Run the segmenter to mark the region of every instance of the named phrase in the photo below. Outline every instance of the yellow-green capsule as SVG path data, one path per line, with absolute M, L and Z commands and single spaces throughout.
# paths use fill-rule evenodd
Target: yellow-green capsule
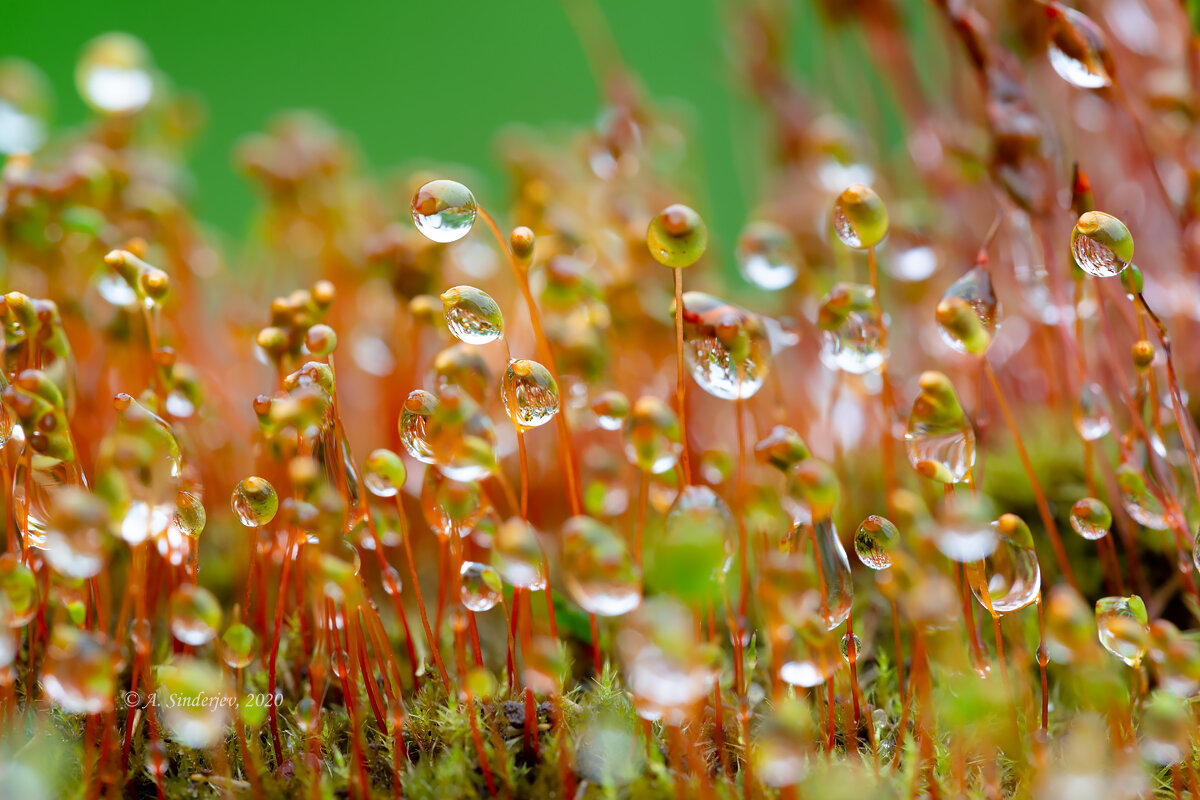
M 843 244 L 854 249 L 869 249 L 877 245 L 888 233 L 888 215 L 886 207 L 876 192 L 869 187 L 859 184 L 854 184 L 845 189 L 835 202 L 832 217 L 834 231 Z
M 691 266 L 704 254 L 707 244 L 707 230 L 702 218 L 696 211 L 682 204 L 674 204 L 667 207 L 652 220 L 647 231 L 647 246 L 654 259 L 665 266 L 678 269 Z

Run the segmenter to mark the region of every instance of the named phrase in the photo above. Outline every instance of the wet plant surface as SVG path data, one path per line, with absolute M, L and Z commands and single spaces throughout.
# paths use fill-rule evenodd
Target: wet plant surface
M 1200 691 L 1200 464 L 1194 411 L 1200 259 L 1196 40 L 1182 8 L 1131 3 L 930 3 L 921 14 L 931 31 L 917 48 L 890 2 L 825 3 L 829 28 L 856 31 L 903 124 L 902 153 L 883 154 L 879 133 L 832 114 L 819 86 L 801 87 L 787 67 L 783 4 L 760 0 L 728 8 L 730 69 L 759 108 L 770 166 L 736 243 L 711 235 L 680 157 L 690 131 L 610 53 L 596 62 L 604 104 L 594 126 L 501 137 L 511 194 L 484 198 L 455 167 L 374 176 L 359 168 L 348 137 L 313 115 L 289 114 L 241 144 L 236 161 L 262 197 L 256 232 L 241 249 L 225 246 L 189 212 L 185 156 L 199 119 L 154 66 L 151 43 L 112 33 L 86 45 L 75 78 L 95 117 L 81 131 L 51 131 L 39 67 L 0 60 L 0 249 L 3 261 L 0 476 L 6 489 L 0 577 L 0 797 L 464 797 L 1181 798 L 1198 792 L 1194 698 Z M 606 51 L 600 16 L 585 14 L 584 45 Z M 932 53 L 955 67 L 932 82 L 917 75 Z

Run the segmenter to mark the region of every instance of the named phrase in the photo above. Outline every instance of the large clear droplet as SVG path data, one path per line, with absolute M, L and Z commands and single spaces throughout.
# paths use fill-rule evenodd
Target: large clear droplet
M 796 279 L 798 274 L 799 254 L 794 241 L 788 231 L 773 222 L 757 221 L 749 224 L 739 237 L 736 256 L 741 273 L 750 283 L 764 290 L 775 291 L 791 285 Z
M 1102 598 L 1096 602 L 1095 613 L 1099 641 L 1105 649 L 1131 667 L 1138 667 L 1149 646 L 1149 624 L 1145 604 L 1138 595 L 1123 597 L 1119 596 Z
M 479 289 L 469 286 L 457 286 L 448 290 L 441 295 L 446 322 L 451 334 L 464 343 L 475 345 L 482 345 L 498 340 L 503 334 L 503 316 L 498 304 L 486 293 Z
M 684 349 L 690 373 L 698 385 L 711 395 L 724 399 L 750 398 L 761 388 L 769 367 L 770 347 L 765 326 L 761 316 L 702 292 L 683 293 L 683 326 Z
M 510 362 L 502 383 L 502 396 L 507 413 L 514 424 L 522 428 L 538 427 L 550 421 L 559 410 L 560 404 L 558 386 L 548 369 L 536 361 L 519 359 Z
M 1085 497 L 1075 503 L 1071 509 L 1070 518 L 1070 523 L 1073 529 L 1082 537 L 1089 540 L 1098 540 L 1103 538 L 1107 535 L 1112 524 L 1112 514 L 1106 504 L 1096 498 Z
M 890 520 L 878 515 L 871 515 L 862 522 L 857 530 L 854 543 L 856 555 L 865 566 L 875 570 L 888 569 L 892 564 L 891 550 L 899 543 L 899 530 Z
M 1031 539 L 1007 535 L 1002 520 L 992 524 L 998 531 L 996 548 L 981 562 L 976 562 L 969 568 L 972 574 L 971 587 L 976 599 L 992 614 L 1000 615 L 1019 610 L 1034 602 L 1039 595 L 1041 584 L 1040 566 Z
M 239 482 L 231 497 L 231 506 L 243 526 L 251 528 L 267 525 L 276 515 L 279 505 L 279 500 L 275 489 L 266 479 L 256 476 L 251 476 Z
M 447 243 L 461 239 L 469 233 L 477 216 L 477 206 L 475 198 L 468 188 L 460 183 L 444 179 L 427 182 L 415 193 L 411 206 L 412 218 L 419 232 L 434 242 Z
M 1103 32 L 1090 18 L 1075 10 L 1054 3 L 1047 6 L 1049 39 L 1048 54 L 1052 67 L 1067 82 L 1079 88 L 1092 89 L 1110 86 L 1112 82 L 1110 67 L 1111 59 Z
M 464 561 L 460 569 L 460 598 L 463 605 L 472 612 L 485 612 L 493 608 L 502 598 L 502 585 L 499 573 L 492 566 L 472 561 Z
M 428 423 L 438 405 L 437 397 L 430 392 L 418 389 L 410 393 L 405 401 L 398 424 L 401 441 L 405 449 L 411 457 L 423 463 L 434 464 L 433 452 L 427 438 L 427 429 Z
M 949 346 L 960 353 L 979 355 L 986 351 L 995 335 L 998 325 L 998 306 L 989 271 L 977 266 L 962 276 L 947 289 L 938 305 L 936 314 L 942 339 Z

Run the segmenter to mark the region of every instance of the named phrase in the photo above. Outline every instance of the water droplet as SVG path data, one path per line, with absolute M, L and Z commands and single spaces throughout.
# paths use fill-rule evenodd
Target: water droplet
M 1095 617 L 1100 643 L 1105 649 L 1131 667 L 1138 667 L 1149 645 L 1149 622 L 1144 602 L 1140 596 L 1132 595 L 1125 597 L 1105 597 L 1097 601 L 1095 608 Z
M 655 474 L 661 474 L 673 468 L 677 462 L 682 450 L 678 420 L 673 411 L 659 399 L 645 395 L 636 402 L 624 425 L 625 456 L 633 464 L 643 470 Z
M 466 608 L 474 612 L 485 612 L 493 608 L 502 598 L 502 583 L 499 573 L 489 565 L 471 561 L 464 561 L 460 569 L 461 585 L 460 589 L 461 601 Z
M 86 45 L 77 64 L 75 76 L 77 89 L 85 101 L 94 109 L 102 113 L 119 115 L 135 113 L 145 107 L 150 101 L 154 92 L 151 57 L 143 42 L 128 34 L 115 32 L 105 34 L 93 40 Z
M 994 552 L 998 543 L 997 528 L 989 521 L 992 516 L 992 507 L 984 496 L 958 497 L 952 505 L 948 505 L 934 533 L 934 542 L 939 551 L 954 562 L 969 563 L 983 560 Z
M 54 704 L 70 714 L 98 714 L 112 709 L 116 690 L 116 669 L 118 658 L 107 637 L 102 632 L 89 632 L 61 623 L 54 626 L 41 669 L 41 681 L 46 694 Z
M 467 394 L 477 403 L 481 405 L 485 404 L 491 384 L 490 372 L 479 348 L 459 343 L 441 350 L 434 358 L 433 373 L 435 390 L 442 396 L 450 386 Z
M 899 529 L 889 520 L 879 515 L 871 515 L 866 518 L 857 529 L 854 543 L 856 555 L 865 566 L 875 570 L 888 569 L 892 563 L 891 550 L 899 543 Z
M 25 511 L 13 515 L 18 529 L 30 545 L 44 549 L 55 495 L 64 490 L 83 485 L 83 474 L 76 462 L 50 459 L 35 455 L 31 470 L 25 459 L 18 460 L 13 472 L 11 497 L 15 508 Z
M 835 202 L 832 215 L 833 228 L 838 238 L 848 247 L 856 249 L 868 249 L 878 244 L 886 236 L 888 228 L 888 214 L 885 206 L 878 194 L 872 188 L 859 184 L 854 184 L 845 189 L 839 196 Z
M 979 355 L 985 352 L 995 335 L 998 325 L 998 306 L 989 272 L 985 269 L 977 266 L 962 276 L 947 289 L 937 307 L 936 315 L 942 340 L 950 347 L 960 353 Z
M 775 425 L 768 434 L 755 445 L 755 454 L 759 459 L 783 472 L 787 472 L 793 465 L 810 457 L 811 453 L 803 439 L 795 429 L 784 425 Z
M 547 368 L 536 361 L 520 359 L 511 361 L 506 371 L 502 386 L 502 396 L 508 415 L 514 424 L 521 428 L 539 427 L 550 421 L 559 410 L 560 404 L 558 386 Z
M 647 584 L 656 590 L 669 593 L 682 600 L 692 602 L 708 599 L 719 589 L 736 529 L 733 515 L 721 497 L 706 486 L 689 485 L 680 490 L 668 512 L 662 534 L 653 544 L 652 568 L 646 575 Z
M 713 396 L 729 400 L 752 397 L 762 387 L 769 366 L 770 348 L 765 325 L 759 315 L 701 292 L 685 292 L 683 296 L 683 334 L 687 364 L 693 378 L 700 387 Z
M 918 282 L 926 280 L 937 270 L 938 264 L 937 251 L 930 245 L 917 245 L 896 252 L 888 263 L 888 272 L 898 280 L 909 282 Z
M 812 712 L 800 698 L 790 697 L 777 704 L 767 712 L 755 732 L 754 747 L 757 774 L 764 784 L 776 788 L 795 786 L 806 777 L 815 761 L 813 744 L 815 740 L 812 722 Z
M 545 556 L 534 529 L 528 522 L 517 517 L 513 517 L 502 523 L 497 529 L 493 546 L 492 563 L 503 579 L 511 585 L 535 591 L 542 591 L 546 585 L 546 575 L 544 565 Z
M 591 405 L 591 409 L 596 416 L 597 422 L 601 428 L 611 431 L 619 430 L 630 411 L 630 405 L 626 396 L 617 390 L 608 390 L 598 395 Z
M 1071 250 L 1077 264 L 1086 272 L 1097 277 L 1109 277 L 1117 275 L 1127 268 L 1132 258 L 1134 246 L 1132 237 L 1128 229 L 1119 219 L 1100 211 L 1089 211 L 1080 216 L 1071 233 Z
M 796 280 L 800 261 L 798 249 L 788 231 L 775 223 L 763 221 L 757 221 L 749 224 L 743 231 L 738 241 L 736 255 L 739 267 L 746 280 L 763 290 L 774 291 L 788 287 Z
M 444 292 L 441 296 L 446 323 L 452 335 L 466 344 L 481 345 L 496 341 L 503 336 L 503 316 L 500 308 L 491 296 L 479 289 L 469 286 L 456 286 Z
M 854 661 L 856 661 L 862 652 L 862 643 L 859 635 L 848 632 L 842 636 L 840 647 L 843 657 L 849 662 L 851 661 L 850 644 L 853 640 L 854 652 Z
M 468 188 L 460 183 L 444 179 L 427 182 L 415 193 L 411 206 L 412 218 L 419 232 L 434 242 L 447 243 L 462 239 L 471 230 L 477 214 L 476 200 Z
M 369 455 L 364 465 L 363 481 L 369 491 L 374 495 L 382 498 L 395 497 L 405 483 L 407 475 L 406 467 L 400 457 L 393 451 L 381 448 L 374 451 Z
M 1005 514 L 992 525 L 998 537 L 995 548 L 982 562 L 973 563 L 968 567 L 972 591 L 979 602 L 992 614 L 1006 614 L 1028 606 L 1038 598 L 1041 585 L 1040 568 L 1030 532 L 1025 523 L 1013 514 Z
M 1153 763 L 1164 767 L 1178 764 L 1186 759 L 1192 752 L 1192 736 L 1194 726 L 1188 700 L 1158 687 L 1151 693 L 1142 706 L 1139 730 L 1140 748 L 1143 757 Z
M 851 612 L 853 597 L 853 585 L 848 557 L 831 519 L 827 518 L 817 522 L 807 529 L 807 534 L 812 540 L 816 549 L 815 574 L 819 582 L 822 615 L 828 629 L 832 630 L 844 622 Z M 805 547 L 805 533 L 796 532 L 801 547 Z
M 574 516 L 565 523 L 562 533 L 562 572 L 568 591 L 584 610 L 599 616 L 620 616 L 636 608 L 641 601 L 642 591 L 639 571 L 635 565 L 624 539 L 609 527 L 587 516 Z
M 666 208 L 651 221 L 647 233 L 647 246 L 654 259 L 665 266 L 673 268 L 683 268 L 691 266 L 704 254 L 707 244 L 707 229 L 700 215 L 689 207 L 679 204 L 674 204 Z
M 910 462 L 916 471 L 926 477 L 944 483 L 958 483 L 966 478 L 976 459 L 975 434 L 960 405 L 951 383 L 945 375 L 935 372 L 925 372 L 920 378 L 920 393 L 914 402 L 905 437 L 906 451 Z
M 11 553 L 0 554 L 0 592 L 7 601 L 4 619 L 10 628 L 21 628 L 28 624 L 33 618 L 36 612 L 38 603 L 38 591 L 37 582 L 32 570 Z
M 1070 518 L 1070 523 L 1073 529 L 1082 537 L 1089 540 L 1096 540 L 1101 539 L 1107 535 L 1112 524 L 1112 514 L 1106 504 L 1096 498 L 1086 497 L 1076 502 L 1071 509 Z
M 1103 387 L 1095 383 L 1085 383 L 1082 387 L 1073 412 L 1073 420 L 1076 428 L 1082 439 L 1089 442 L 1098 440 L 1108 434 L 1112 428 Z
M 836 472 L 831 465 L 821 459 L 809 458 L 796 464 L 788 471 L 786 492 L 781 499 L 784 507 L 795 521 L 806 524 L 826 519 L 832 514 L 840 492 L 840 485 Z
M 865 374 L 881 367 L 887 358 L 887 320 L 876 304 L 874 290 L 869 285 L 840 283 L 834 286 L 822 302 L 818 316 L 818 324 L 822 329 L 821 362 L 831 369 L 840 370 L 853 374 Z
M 40 69 L 29 62 L 16 58 L 6 58 L 0 61 L 0 155 L 30 154 L 36 152 L 46 139 L 46 120 L 49 111 L 51 90 L 47 79 Z
M 229 626 L 221 638 L 221 654 L 224 661 L 230 668 L 235 669 L 245 668 L 254 661 L 258 653 L 258 638 L 250 628 L 242 623 L 238 622 Z
M 713 666 L 716 653 L 698 642 L 691 612 L 677 601 L 666 595 L 658 595 L 645 601 L 640 607 L 624 617 L 622 627 L 616 638 L 617 652 L 626 686 L 633 696 L 635 709 L 640 717 L 647 720 L 660 720 L 673 725 L 681 724 L 697 702 L 712 690 Z
M 1049 44 L 1048 53 L 1050 63 L 1059 76 L 1075 87 L 1091 89 L 1107 87 L 1112 83 L 1112 61 L 1103 32 L 1090 18 L 1076 10 L 1054 3 L 1047 6 Z
M 1162 503 L 1149 488 L 1143 472 L 1131 464 L 1123 464 L 1118 467 L 1116 476 L 1123 506 L 1132 519 L 1144 527 L 1154 530 L 1166 530 L 1168 526 L 1167 512 Z
M 169 613 L 171 630 L 176 639 L 185 644 L 196 646 L 206 644 L 215 637 L 221 621 L 221 608 L 219 603 L 209 591 L 194 584 L 183 584 L 170 596 Z
M 249 528 L 265 526 L 273 520 L 279 508 L 279 500 L 275 489 L 266 479 L 256 476 L 251 476 L 239 482 L 231 497 L 231 506 L 242 525 Z
M 491 421 L 468 395 L 448 386 L 433 410 L 427 425 L 427 440 L 437 468 L 445 476 L 459 482 L 478 481 L 496 470 L 495 448 L 496 444 L 495 431 Z
M 85 490 L 75 487 L 66 487 L 57 490 L 52 494 L 51 512 L 47 522 L 45 539 L 43 547 L 46 560 L 55 571 L 67 577 L 83 579 L 98 575 L 106 563 L 108 512 L 103 502 Z
M 803 628 L 782 644 L 782 652 L 779 658 L 779 678 L 789 685 L 807 688 L 819 686 L 834 675 L 846 663 L 840 652 L 840 637 L 810 625 Z
M 438 403 L 436 396 L 426 390 L 413 390 L 406 399 L 398 424 L 401 441 L 405 449 L 411 457 L 423 463 L 434 464 L 433 453 L 427 438 L 427 425 Z
M 225 734 L 229 709 L 233 704 L 221 670 L 214 665 L 194 658 L 185 657 L 157 667 L 158 696 L 157 704 L 161 711 L 161 718 L 173 739 L 186 748 L 203 749 L 217 745 Z

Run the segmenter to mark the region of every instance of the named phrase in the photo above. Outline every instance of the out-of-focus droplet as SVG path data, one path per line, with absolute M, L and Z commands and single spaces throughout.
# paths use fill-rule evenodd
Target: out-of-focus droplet
M 221 669 L 209 663 L 195 658 L 181 658 L 157 668 L 158 697 L 157 704 L 161 710 L 161 718 L 173 739 L 186 748 L 205 749 L 218 744 L 226 733 L 228 710 L 232 703 Z
M 479 562 L 464 561 L 460 569 L 460 598 L 463 606 L 474 612 L 485 612 L 493 608 L 502 598 L 502 584 L 500 575 L 493 567 Z
M 466 186 L 454 181 L 442 179 L 426 183 L 415 193 L 411 205 L 412 219 L 419 232 L 434 242 L 447 243 L 461 239 L 469 233 L 477 216 L 477 205 L 474 196 Z
M 239 482 L 231 497 L 231 506 L 242 525 L 249 528 L 265 526 L 273 520 L 279 508 L 279 498 L 274 488 L 266 479 L 256 476 L 251 476 Z
M 785 473 L 794 465 L 812 455 L 800 434 L 793 428 L 783 425 L 775 425 L 768 434 L 755 445 L 755 453 L 758 458 Z
M 989 272 L 984 268 L 977 266 L 955 281 L 946 291 L 936 309 L 936 316 L 942 340 L 951 348 L 961 353 L 979 355 L 986 351 L 996 333 L 998 325 L 998 305 Z
M 85 579 L 99 574 L 106 562 L 106 552 L 108 515 L 104 503 L 86 490 L 74 487 L 65 487 L 53 493 L 43 548 L 46 560 L 55 571 L 67 577 Z
M 662 211 L 651 221 L 647 233 L 647 246 L 652 257 L 662 265 L 676 269 L 690 267 L 704 254 L 707 244 L 707 229 L 700 215 L 689 207 L 679 204 L 673 204 Z
M 10 628 L 20 628 L 28 624 L 33 618 L 37 610 L 39 593 L 36 579 L 32 570 L 12 553 L 0 554 L 0 593 L 7 602 L 3 619 Z
M 854 543 L 856 555 L 864 565 L 874 570 L 888 569 L 892 563 L 891 551 L 899 542 L 899 529 L 889 520 L 879 515 L 871 515 L 866 518 L 857 529 Z
M 680 427 L 674 412 L 659 399 L 645 395 L 635 403 L 624 425 L 625 455 L 631 463 L 644 471 L 656 474 L 664 473 L 674 467 L 682 451 Z
M 815 739 L 811 711 L 799 697 L 790 697 L 770 710 L 755 733 L 754 750 L 756 774 L 764 784 L 775 788 L 790 787 L 799 784 L 809 772 L 811 764 L 816 760 L 814 743 Z
M 1078 88 L 1093 89 L 1111 86 L 1112 80 L 1112 61 L 1103 32 L 1090 18 L 1075 10 L 1053 2 L 1045 7 L 1048 19 L 1048 56 L 1053 69 L 1068 83 Z
M 1005 514 L 993 524 L 997 537 L 996 548 L 981 562 L 975 562 L 968 567 L 972 591 L 979 602 L 993 615 L 1002 615 L 1026 607 L 1038 598 L 1041 586 L 1040 568 L 1029 527 L 1014 514 Z
M 550 372 L 544 365 L 532 360 L 519 359 L 511 361 L 506 371 L 502 385 L 502 398 L 508 415 L 514 424 L 522 428 L 538 427 L 550 421 L 559 410 L 560 404 L 558 386 Z
M 922 373 L 919 381 L 920 393 L 914 402 L 905 437 L 906 450 L 910 463 L 917 472 L 926 477 L 944 483 L 958 483 L 966 478 L 976 459 L 975 434 L 972 426 L 962 409 L 952 385 L 946 376 L 937 372 Z
M 1081 388 L 1073 413 L 1073 420 L 1080 437 L 1089 442 L 1099 440 L 1111 431 L 1111 423 L 1103 388 L 1097 383 L 1085 383 Z
M 619 430 L 630 411 L 630 405 L 626 396 L 621 392 L 614 390 L 608 390 L 599 394 L 592 403 L 591 408 L 596 417 L 597 422 L 601 428 L 611 431 Z
M 399 431 L 402 444 L 411 457 L 423 463 L 434 464 L 433 453 L 427 438 L 427 429 L 428 423 L 438 404 L 437 397 L 430 392 L 418 389 L 410 393 L 406 399 L 398 423 Z
M 1154 689 L 1142 706 L 1139 730 L 1140 748 L 1143 757 L 1155 764 L 1166 767 L 1178 764 L 1190 756 L 1192 751 L 1193 716 L 1187 700 L 1163 689 Z
M 232 669 L 241 669 L 247 667 L 256 657 L 258 653 L 258 638 L 251 628 L 239 621 L 229 626 L 221 638 L 221 656 L 225 663 Z
M 735 527 L 734 518 L 725 502 L 707 486 L 689 485 L 679 491 L 668 511 L 662 535 L 653 545 L 652 568 L 646 574 L 646 584 L 656 590 L 666 592 L 681 600 L 692 602 L 709 598 L 717 591 L 725 569 Z
M 1073 506 L 1070 513 L 1070 523 L 1072 527 L 1079 535 L 1088 540 L 1096 540 L 1101 539 L 1107 535 L 1112 524 L 1112 515 L 1108 506 L 1098 499 L 1090 497 L 1085 497 L 1076 502 Z
M 442 293 L 443 310 L 448 329 L 458 339 L 466 344 L 481 345 L 496 341 L 503 336 L 503 317 L 500 307 L 491 296 L 479 289 L 471 286 L 456 286 Z
M 869 187 L 856 183 L 845 189 L 839 196 L 835 202 L 832 214 L 832 220 L 834 231 L 843 244 L 854 249 L 868 249 L 875 246 L 886 236 L 888 228 L 888 214 L 884 203 L 875 191 Z
M 492 564 L 503 579 L 512 586 L 541 592 L 546 586 L 545 556 L 533 527 L 526 521 L 514 516 L 502 523 L 497 529 L 493 543 Z
M 78 91 L 90 107 L 103 114 L 123 115 L 138 112 L 149 103 L 154 93 L 153 65 L 149 51 L 140 40 L 126 33 L 115 32 L 102 35 L 86 45 L 77 64 L 75 78 Z
M 628 691 L 632 694 L 636 713 L 643 719 L 680 725 L 691 713 L 694 705 L 712 691 L 713 665 L 715 653 L 698 642 L 691 612 L 668 595 L 657 595 L 626 616 L 622 627 L 616 638 L 617 652 Z
M 46 124 L 50 109 L 51 91 L 49 81 L 40 69 L 30 62 L 16 58 L 0 59 L 0 155 L 34 154 L 42 145 L 46 137 Z
M 207 590 L 194 584 L 183 584 L 171 595 L 169 605 L 169 617 L 172 634 L 182 643 L 194 646 L 206 644 L 215 637 L 221 622 L 221 607 L 215 597 Z
M 364 463 L 363 481 L 369 491 L 374 495 L 381 498 L 394 497 L 404 485 L 407 475 L 406 468 L 400 456 L 390 450 L 382 448 L 372 452 Z
M 1163 504 L 1153 493 L 1146 481 L 1145 474 L 1134 465 L 1125 463 L 1117 468 L 1116 477 L 1121 496 L 1122 504 L 1129 516 L 1142 526 L 1154 530 L 1166 530 L 1168 526 L 1168 513 Z
M 562 533 L 562 572 L 568 591 L 585 611 L 600 616 L 620 616 L 634 609 L 641 601 L 642 592 L 640 574 L 623 539 L 609 527 L 587 516 L 574 516 L 565 523 Z
M 1117 218 L 1099 211 L 1088 211 L 1080 216 L 1072 231 L 1070 242 L 1071 250 L 1076 262 L 1083 270 L 1096 277 L 1109 277 L 1117 275 L 1127 268 L 1132 258 L 1134 247 L 1133 239 L 1127 227 Z
M 736 254 L 740 271 L 747 281 L 763 290 L 774 291 L 788 287 L 796 280 L 800 261 L 799 252 L 794 241 L 788 231 L 775 223 L 764 221 L 755 221 L 746 226 L 738 240 Z
M 1097 601 L 1095 608 L 1095 617 L 1100 643 L 1105 649 L 1131 667 L 1138 667 L 1149 645 L 1149 621 L 1145 605 L 1140 595 L 1105 597 Z
M 821 361 L 829 368 L 855 374 L 865 374 L 881 367 L 888 356 L 886 318 L 876 305 L 874 288 L 864 284 L 839 283 L 833 287 L 823 301 L 818 314 L 818 324 L 822 330 Z
M 985 496 L 956 497 L 955 502 L 947 506 L 935 529 L 934 543 L 940 552 L 953 561 L 967 564 L 983 560 L 992 555 L 998 544 L 998 530 L 992 523 L 993 509 Z
M 496 467 L 495 450 L 496 442 L 495 431 L 491 421 L 471 398 L 454 387 L 446 387 L 427 424 L 427 440 L 436 466 L 441 473 L 453 480 L 463 482 L 477 481 L 492 473 Z
M 118 658 L 106 635 L 101 632 L 85 631 L 63 623 L 54 626 L 41 667 L 41 681 L 46 694 L 54 704 L 70 714 L 99 714 L 112 709 L 116 690 L 116 669 Z
M 713 396 L 729 400 L 751 397 L 761 388 L 769 368 L 770 348 L 765 325 L 759 315 L 701 292 L 685 292 L 683 296 L 683 334 L 686 359 L 692 377 L 700 387 Z

